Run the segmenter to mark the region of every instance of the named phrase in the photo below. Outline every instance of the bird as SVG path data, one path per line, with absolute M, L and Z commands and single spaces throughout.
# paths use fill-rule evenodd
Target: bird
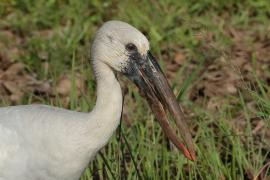
M 92 39 L 90 50 L 89 63 L 91 62 L 96 83 L 96 103 L 91 112 L 78 112 L 58 107 L 39 104 L 22 105 L 2 107 L 0 109 L 0 180 L 75 180 L 79 179 L 89 162 L 93 160 L 98 151 L 106 145 L 119 124 L 121 116 L 123 103 L 123 97 L 120 85 L 115 72 L 117 72 L 126 76 L 142 91 L 158 121 L 163 129 L 165 134 L 173 143 L 189 160 L 195 160 L 195 152 L 190 131 L 186 121 L 184 120 L 183 113 L 175 97 L 163 72 L 154 56 L 151 54 L 149 42 L 145 35 L 128 23 L 116 20 L 111 20 L 104 23 L 96 32 Z M 177 136 L 171 127 L 166 116 L 167 112 L 171 113 L 175 120 L 181 137 Z

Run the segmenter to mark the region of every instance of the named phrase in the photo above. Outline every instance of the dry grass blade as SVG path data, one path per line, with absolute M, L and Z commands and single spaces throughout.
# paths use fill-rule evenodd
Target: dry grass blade
M 259 180 L 260 175 L 261 175 L 266 168 L 270 165 L 270 161 L 268 161 L 259 171 L 257 175 L 252 179 L 255 180 Z

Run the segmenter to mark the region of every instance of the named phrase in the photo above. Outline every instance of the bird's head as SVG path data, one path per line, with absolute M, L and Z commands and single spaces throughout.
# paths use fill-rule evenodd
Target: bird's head
M 138 88 L 144 93 L 151 108 L 168 138 L 179 148 L 188 159 L 195 160 L 195 152 L 190 132 L 175 96 L 169 86 L 169 84 L 157 62 L 150 52 L 149 43 L 147 39 L 140 31 L 128 24 L 120 21 L 109 21 L 104 24 L 97 32 L 93 40 L 91 51 L 91 59 L 97 61 L 101 61 L 109 66 L 113 69 L 124 74 L 137 85 Z M 168 110 L 173 116 L 179 129 L 181 140 L 176 135 L 169 123 L 164 110 Z

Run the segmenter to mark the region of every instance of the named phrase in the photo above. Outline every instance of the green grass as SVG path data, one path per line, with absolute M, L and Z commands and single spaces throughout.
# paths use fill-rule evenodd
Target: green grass
M 223 55 L 223 52 L 228 52 L 232 42 L 225 30 L 229 27 L 235 27 L 241 29 L 249 29 L 253 32 L 260 33 L 269 32 L 270 23 L 269 18 L 270 3 L 266 0 L 226 1 L 182 1 L 165 0 L 160 2 L 152 1 L 105 1 L 107 2 L 80 0 L 2 0 L 0 4 L 0 30 L 9 29 L 18 36 L 22 37 L 23 42 L 16 45 L 24 53 L 13 60 L 25 62 L 28 71 L 36 73 L 39 79 L 51 79 L 55 85 L 62 72 L 69 72 L 73 77 L 69 108 L 89 112 L 95 103 L 95 86 L 88 58 L 90 40 L 93 34 L 102 23 L 111 19 L 117 19 L 125 21 L 135 26 L 147 35 L 150 40 L 152 49 L 164 69 L 164 61 L 170 61 L 173 57 L 172 47 L 184 49 L 186 53 L 185 64 L 176 73 L 175 79 L 171 79 L 174 89 L 185 108 L 190 110 L 191 117 L 190 121 L 196 131 L 193 138 L 196 144 L 197 162 L 190 162 L 168 142 L 146 103 L 132 84 L 127 85 L 128 90 L 124 107 L 129 119 L 123 118 L 120 126 L 107 145 L 89 166 L 80 180 L 86 180 L 95 178 L 106 179 L 134 179 L 138 178 L 149 179 L 248 179 L 248 172 L 256 176 L 269 159 L 269 150 L 265 150 L 265 144 L 269 144 L 263 137 L 258 143 L 252 133 L 252 120 L 254 116 L 261 117 L 265 123 L 264 132 L 270 127 L 270 85 L 259 78 L 255 71 L 253 76 L 257 85 L 255 89 L 248 87 L 244 89 L 238 89 L 238 96 L 226 96 L 224 103 L 216 112 L 208 111 L 204 105 L 195 103 L 187 98 L 188 90 L 201 79 L 200 75 L 209 60 Z M 38 98 L 41 103 L 62 106 L 61 98 L 37 97 L 29 92 L 20 103 L 26 104 L 31 103 L 33 98 Z M 87 79 L 87 91 L 77 98 L 74 77 L 76 72 L 83 74 Z M 235 128 L 233 120 L 238 112 L 244 115 L 243 120 L 246 124 L 245 129 L 239 134 Z M 198 33 L 205 37 L 208 32 L 213 33 L 214 38 L 212 42 L 215 48 L 206 49 L 202 47 L 208 43 L 195 38 Z M 249 108 L 246 98 L 248 95 L 258 108 L 253 109 Z M 195 66 L 190 73 L 188 65 L 195 61 Z M 49 69 L 41 68 L 44 62 L 48 63 Z M 270 176 L 270 167 L 264 171 L 266 176 Z M 162 51 L 169 51 L 166 59 Z M 46 53 L 46 58 L 42 60 L 41 54 Z M 10 102 L 0 101 L 3 106 Z M 4 36 L 0 40 L 4 41 Z M 131 124 L 126 122 L 131 120 Z

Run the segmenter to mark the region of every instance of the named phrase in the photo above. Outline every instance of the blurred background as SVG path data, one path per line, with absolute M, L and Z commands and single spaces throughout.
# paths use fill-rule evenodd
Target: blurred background
M 47 104 L 85 112 L 90 111 L 95 103 L 95 83 L 89 62 L 89 47 L 93 33 L 107 20 L 122 20 L 136 27 L 146 35 L 151 43 L 151 48 L 157 58 L 170 82 L 179 101 L 182 105 L 191 127 L 197 153 L 197 162 L 190 162 L 167 140 L 147 105 L 135 87 L 125 78 L 120 78 L 125 97 L 125 103 L 121 125 L 108 144 L 86 170 L 80 180 L 99 179 L 243 179 L 253 179 L 270 180 L 270 0 L 233 0 L 223 1 L 206 0 L 202 1 L 188 0 L 137 1 L 59 0 L 0 0 L 0 106 L 36 103 Z

